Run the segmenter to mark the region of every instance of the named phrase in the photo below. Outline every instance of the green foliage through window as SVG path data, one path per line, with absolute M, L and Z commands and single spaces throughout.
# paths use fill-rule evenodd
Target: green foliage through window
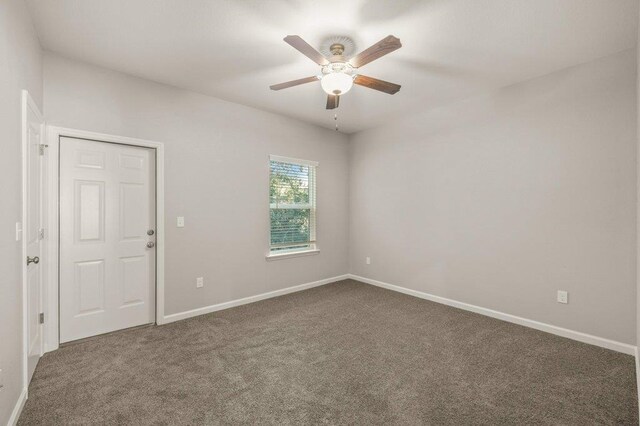
M 270 198 L 271 250 L 285 250 L 308 247 L 315 239 L 315 167 L 310 165 L 283 162 L 279 161 L 270 161 Z

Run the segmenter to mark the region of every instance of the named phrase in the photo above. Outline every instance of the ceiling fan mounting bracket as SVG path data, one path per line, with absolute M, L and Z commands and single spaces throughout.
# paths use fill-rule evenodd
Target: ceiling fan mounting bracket
M 333 56 L 342 56 L 344 52 L 344 45 L 340 43 L 335 43 L 331 45 L 329 49 Z
M 342 52 L 338 56 L 343 56 L 348 58 L 356 53 L 356 46 L 354 41 L 352 38 L 345 36 L 334 35 L 323 38 L 321 42 L 319 47 L 319 51 L 325 56 L 329 58 L 334 55 L 333 48 L 341 47 Z

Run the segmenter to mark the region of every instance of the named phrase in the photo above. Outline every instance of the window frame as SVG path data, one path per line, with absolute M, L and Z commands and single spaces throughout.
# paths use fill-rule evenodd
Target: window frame
M 269 245 L 266 257 L 267 260 L 274 260 L 318 254 L 320 251 L 318 247 L 317 238 L 317 170 L 319 163 L 315 161 L 301 159 L 276 155 L 269 155 L 269 184 L 271 181 L 271 161 L 304 166 L 313 167 L 313 184 L 309 186 L 309 203 L 305 204 L 280 204 L 277 206 L 292 209 L 310 209 L 310 235 L 308 243 L 290 244 L 291 249 L 283 248 L 275 250 L 271 242 L 271 211 L 274 206 L 269 200 L 269 207 L 268 211 L 269 217 L 269 237 L 268 241 Z M 293 246 L 303 246 L 298 248 Z

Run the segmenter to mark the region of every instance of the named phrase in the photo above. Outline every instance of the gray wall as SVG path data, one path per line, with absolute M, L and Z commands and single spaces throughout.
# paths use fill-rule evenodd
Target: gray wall
M 351 136 L 349 170 L 344 136 L 290 119 L 45 54 L 46 116 L 51 124 L 162 141 L 167 144 L 167 314 L 174 313 L 349 272 L 367 277 L 627 343 L 635 344 L 635 259 L 636 53 L 630 50 L 446 107 L 410 116 L 405 120 Z M 256 209 L 266 198 L 266 161 L 268 153 L 320 160 L 319 219 L 320 256 L 265 263 L 264 259 L 268 230 L 267 213 Z M 239 161 L 245 165 L 243 175 L 231 188 L 227 184 Z M 555 300 L 557 289 L 570 291 L 570 305 L 559 305 Z M 187 227 L 179 230 L 173 226 L 177 215 L 186 215 Z M 205 275 L 205 289 L 195 289 L 194 277 Z M 345 261 L 349 231 L 349 268 Z M 373 258 L 371 266 L 363 263 L 366 256 Z M 262 179 L 262 185 L 248 185 Z
M 355 134 L 350 143 L 350 271 L 362 276 L 630 344 L 636 342 L 636 51 L 632 49 L 446 107 L 413 115 L 394 124 Z M 569 305 L 556 303 L 556 290 L 569 290 Z M 371 265 L 365 265 L 365 256 L 371 256 Z
M 24 2 L 20 0 L 0 0 L 0 120 L 0 198 L 1 202 L 0 219 L 0 367 L 3 371 L 4 387 L 0 393 L 0 424 L 6 424 L 22 390 L 22 284 L 21 270 L 22 260 L 21 243 L 15 241 L 15 223 L 21 221 L 21 90 L 27 88 L 38 105 L 42 107 L 42 75 L 41 50 L 27 10 Z
M 166 251 L 165 314 L 176 313 L 348 273 L 348 145 L 346 136 L 329 130 L 236 104 L 46 54 L 44 59 L 45 113 L 48 124 L 164 142 L 166 149 Z M 268 154 L 274 154 L 318 161 L 318 242 L 321 251 L 319 255 L 267 262 L 269 229 L 268 210 Z M 186 228 L 175 228 L 176 216 L 185 216 Z M 195 280 L 199 275 L 205 278 L 204 288 L 196 288 Z

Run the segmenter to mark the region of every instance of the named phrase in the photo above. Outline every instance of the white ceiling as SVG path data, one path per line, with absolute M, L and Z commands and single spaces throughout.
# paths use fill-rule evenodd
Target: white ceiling
M 638 0 L 262 0 L 28 0 L 43 48 L 66 56 L 152 80 L 165 83 L 296 118 L 330 128 L 334 127 L 333 112 L 325 110 L 326 96 L 317 82 L 276 92 L 269 89 L 269 85 L 318 74 L 319 67 L 281 40 L 287 35 L 296 33 L 318 49 L 324 37 L 339 35 L 352 37 L 360 51 L 391 33 L 400 38 L 403 45 L 401 49 L 363 67 L 360 73 L 401 84 L 401 92 L 392 96 L 357 86 L 344 96 L 337 111 L 341 131 L 350 133 L 374 126 L 414 110 L 431 108 L 634 47 L 637 41 Z

